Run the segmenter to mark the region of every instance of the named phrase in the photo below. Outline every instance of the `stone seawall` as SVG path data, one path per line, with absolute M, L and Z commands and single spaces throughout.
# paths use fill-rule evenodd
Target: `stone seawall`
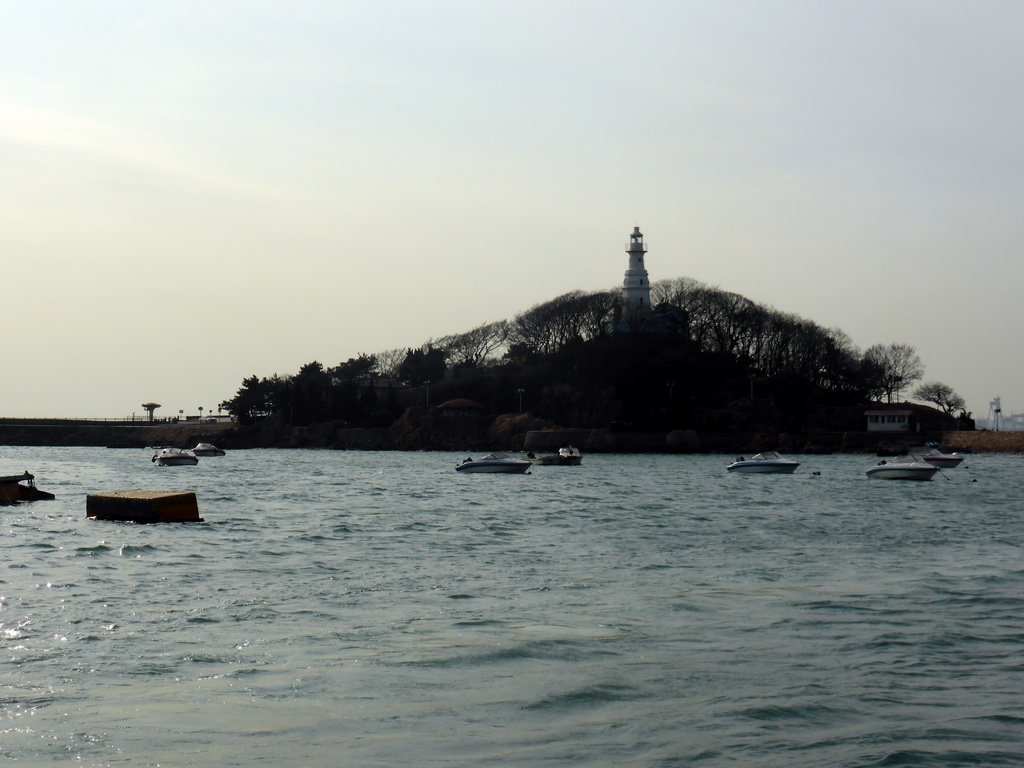
M 117 448 L 143 448 L 154 446 L 192 447 L 199 442 L 212 442 L 219 445 L 234 443 L 233 437 L 237 432 L 236 426 L 215 424 L 201 425 L 172 424 L 144 425 L 120 425 L 76 423 L 62 423 L 46 424 L 38 423 L 29 425 L 21 424 L 0 424 L 0 445 L 29 446 L 93 446 Z
M 827 432 L 803 434 L 777 433 L 719 433 L 684 430 L 655 433 L 624 433 L 606 430 L 542 430 L 526 432 L 523 448 L 536 452 L 552 452 L 566 445 L 574 445 L 584 452 L 594 453 L 607 452 L 639 453 L 646 452 L 689 453 L 751 453 L 768 450 L 777 450 L 784 453 L 828 454 L 833 453 L 863 453 L 890 455 L 927 450 L 926 442 L 934 442 L 949 450 L 964 452 L 1024 453 L 1024 432 L 883 433 L 879 432 Z
M 977 453 L 1024 453 L 1024 431 L 1014 431 L 1008 432 L 1002 431 L 996 432 L 984 430 L 969 432 L 953 432 L 945 434 L 942 441 L 944 447 L 953 451 Z
M 492 429 L 475 437 L 464 436 L 456 441 L 451 434 L 415 429 L 358 429 L 334 424 L 295 428 L 271 419 L 249 428 L 230 424 L 170 424 L 127 426 L 73 424 L 0 425 L 0 445 L 39 446 L 96 446 L 116 448 L 144 448 L 154 446 L 192 447 L 199 442 L 211 442 L 225 449 L 264 448 L 318 448 L 358 450 L 530 450 L 538 453 L 555 451 L 566 445 L 574 445 L 585 453 L 749 453 L 772 449 L 785 453 L 877 453 L 881 455 L 924 449 L 926 441 L 934 441 L 953 451 L 981 453 L 1024 453 L 1024 432 L 956 432 L 925 434 L 846 432 L 799 434 L 775 433 L 698 433 L 689 429 L 666 432 L 622 432 L 605 429 L 537 429 L 530 419 L 511 416 L 506 430 Z

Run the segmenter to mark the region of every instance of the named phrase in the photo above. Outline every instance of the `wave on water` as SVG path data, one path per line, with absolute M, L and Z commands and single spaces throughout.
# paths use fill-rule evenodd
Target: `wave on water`
M 614 702 L 635 700 L 642 697 L 642 692 L 632 686 L 606 683 L 587 687 L 553 696 L 525 705 L 523 709 L 532 710 L 556 710 L 575 709 L 581 707 L 599 707 Z
M 41 489 L 59 489 L 58 499 L 4 510 L 4 557 L 0 571 L 0 756 L 16 764 L 251 766 L 261 762 L 295 765 L 403 765 L 470 766 L 784 766 L 794 768 L 893 766 L 1024 766 L 1023 665 L 1015 652 L 1024 638 L 1024 521 L 1019 491 L 1024 466 L 1010 457 L 974 456 L 970 470 L 940 483 L 885 483 L 864 477 L 875 457 L 813 456 L 792 476 L 737 478 L 726 473 L 722 456 L 591 456 L 569 471 L 549 467 L 515 479 L 478 476 L 468 480 L 452 470 L 464 454 L 240 450 L 184 471 L 153 469 L 147 452 L 78 448 L 6 449 L 6 459 L 33 470 Z M 204 524 L 130 525 L 85 518 L 87 493 L 152 486 L 196 493 Z

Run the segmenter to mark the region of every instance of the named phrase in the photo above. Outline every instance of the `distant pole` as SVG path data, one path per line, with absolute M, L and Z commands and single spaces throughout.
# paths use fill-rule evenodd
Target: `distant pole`
M 519 413 L 521 414 L 523 411 L 523 399 L 524 389 L 518 387 L 517 391 L 519 399 Z

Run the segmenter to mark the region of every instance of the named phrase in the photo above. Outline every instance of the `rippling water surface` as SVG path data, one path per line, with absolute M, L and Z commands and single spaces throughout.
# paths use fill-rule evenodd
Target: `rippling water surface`
M 142 450 L 0 448 L 0 475 L 31 471 L 56 500 L 0 509 L 0 758 L 26 765 L 249 766 L 989 766 L 1024 765 L 1024 538 L 1021 457 L 979 456 L 927 483 L 867 480 L 871 456 L 806 457 L 794 476 L 727 476 L 726 457 L 587 455 L 581 467 L 537 467 L 526 476 L 466 475 L 452 471 L 462 454 L 249 450 L 203 460 L 195 467 L 158 468 Z M 141 526 L 86 520 L 85 494 L 130 488 L 195 490 L 205 523 Z

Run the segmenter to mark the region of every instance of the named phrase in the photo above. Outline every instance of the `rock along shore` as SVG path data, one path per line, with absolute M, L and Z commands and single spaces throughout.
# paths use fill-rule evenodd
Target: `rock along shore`
M 162 424 L 48 423 L 0 423 L 0 445 L 37 446 L 101 446 L 113 448 L 143 448 L 161 446 L 189 448 L 200 442 L 211 442 L 225 449 L 264 448 L 316 448 L 346 450 L 528 450 L 545 453 L 571 443 L 586 453 L 749 453 L 767 449 L 793 453 L 827 454 L 837 452 L 891 454 L 924 449 L 926 441 L 934 441 L 949 450 L 978 453 L 1024 453 L 1024 432 L 956 432 L 925 434 L 850 432 L 796 434 L 780 433 L 700 433 L 690 430 L 659 432 L 623 432 L 604 429 L 553 429 L 528 414 L 500 416 L 479 429 L 455 432 L 432 429 L 408 420 L 400 420 L 389 428 L 372 429 L 354 428 L 337 422 L 295 428 L 273 417 L 248 428 L 233 424 Z

